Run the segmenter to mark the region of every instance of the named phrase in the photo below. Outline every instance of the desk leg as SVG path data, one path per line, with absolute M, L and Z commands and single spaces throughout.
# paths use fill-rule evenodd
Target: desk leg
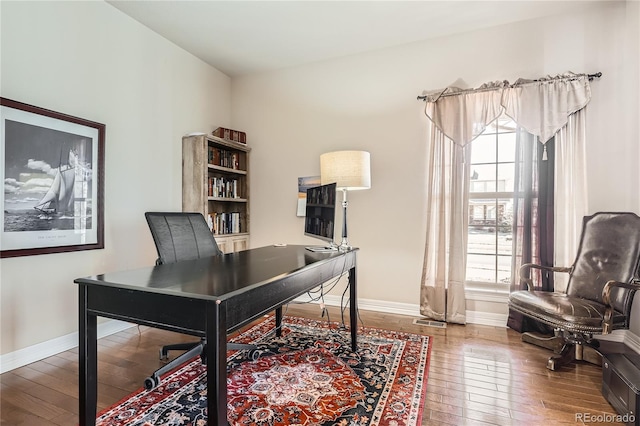
M 87 287 L 84 285 L 79 285 L 79 424 L 82 426 L 90 426 L 95 425 L 96 421 L 97 391 L 97 316 L 87 313 Z
M 282 325 L 283 313 L 282 306 L 279 307 L 275 309 L 275 319 L 276 335 L 277 337 L 281 337 L 282 333 Z
M 349 279 L 350 297 L 349 301 L 350 307 L 350 325 L 352 349 L 353 352 L 356 352 L 357 348 L 357 291 L 356 268 L 355 266 L 349 270 Z
M 228 425 L 227 420 L 227 387 L 226 382 L 227 378 L 226 369 L 227 360 L 226 359 L 227 346 L 226 337 L 226 306 L 222 303 L 211 302 L 207 306 L 206 348 L 207 370 L 207 393 L 208 425 Z

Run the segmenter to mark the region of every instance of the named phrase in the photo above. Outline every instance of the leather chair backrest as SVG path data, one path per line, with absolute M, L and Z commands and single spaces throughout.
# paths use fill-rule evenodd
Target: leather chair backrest
M 194 259 L 210 256 L 220 255 L 222 253 L 217 244 L 202 214 L 187 212 L 146 212 L 145 216 L 158 252 L 157 264 L 162 264 Z
M 581 240 L 574 266 L 567 288 L 567 294 L 576 297 L 602 302 L 602 290 L 607 281 L 614 280 L 628 282 L 639 278 L 640 270 L 640 217 L 632 213 L 622 213 L 602 212 L 584 218 Z M 611 299 L 614 309 L 628 316 L 633 291 L 619 288 L 611 291 Z

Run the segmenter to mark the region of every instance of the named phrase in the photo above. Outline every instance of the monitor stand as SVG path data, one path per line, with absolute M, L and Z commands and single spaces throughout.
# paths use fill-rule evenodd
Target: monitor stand
M 339 250 L 339 246 L 338 246 L 333 242 L 331 242 L 329 246 L 306 246 L 305 249 L 314 252 L 320 252 L 325 253 L 337 251 Z

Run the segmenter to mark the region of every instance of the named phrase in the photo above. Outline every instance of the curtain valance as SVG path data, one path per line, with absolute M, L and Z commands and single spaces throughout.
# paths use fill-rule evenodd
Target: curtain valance
M 591 97 L 589 78 L 588 74 L 576 74 L 570 72 L 553 77 L 549 76 L 538 80 L 528 80 L 520 79 L 511 85 L 507 81 L 487 83 L 476 89 L 467 90 L 451 87 L 426 94 L 425 98 L 426 102 L 425 113 L 438 129 L 457 145 L 464 146 L 477 137 L 487 126 L 504 112 L 516 122 L 530 133 L 538 137 L 540 142 L 545 143 L 567 124 L 569 116 L 587 105 Z

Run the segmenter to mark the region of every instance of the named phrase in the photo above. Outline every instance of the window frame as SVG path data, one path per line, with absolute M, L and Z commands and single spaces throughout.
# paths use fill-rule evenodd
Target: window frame
M 509 199 L 513 205 L 517 191 L 515 187 L 510 191 L 498 191 L 500 181 L 499 177 L 500 165 L 509 164 L 514 164 L 514 173 L 513 178 L 515 182 L 515 169 L 516 161 L 515 157 L 509 161 L 501 161 L 500 149 L 501 145 L 500 135 L 515 135 L 517 131 L 517 124 L 508 117 L 502 115 L 489 125 L 480 135 L 484 136 L 488 135 L 494 137 L 495 149 L 495 161 L 487 162 L 470 163 L 469 167 L 480 166 L 495 166 L 494 183 L 496 191 L 492 192 L 472 192 L 471 189 L 473 180 L 470 174 L 469 183 L 467 216 L 468 220 L 467 227 L 467 245 L 466 252 L 468 269 L 468 255 L 493 256 L 494 260 L 493 269 L 494 281 L 467 280 L 467 271 L 465 271 L 465 288 L 470 299 L 485 301 L 489 298 L 493 301 L 504 300 L 504 295 L 508 295 L 510 282 L 499 282 L 499 258 L 508 259 L 512 265 L 513 249 L 509 255 L 500 253 L 498 242 L 500 235 L 498 230 L 499 224 L 499 217 L 497 213 L 494 224 L 494 251 L 491 255 L 485 252 L 471 251 L 469 247 L 469 233 L 474 228 L 472 224 L 472 200 L 491 200 L 494 207 L 499 210 L 500 200 Z M 509 130 L 501 129 L 500 120 L 509 125 Z M 517 144 L 515 137 L 512 143 Z M 479 139 L 475 138 L 472 144 Z M 473 145 L 471 148 L 473 153 Z

